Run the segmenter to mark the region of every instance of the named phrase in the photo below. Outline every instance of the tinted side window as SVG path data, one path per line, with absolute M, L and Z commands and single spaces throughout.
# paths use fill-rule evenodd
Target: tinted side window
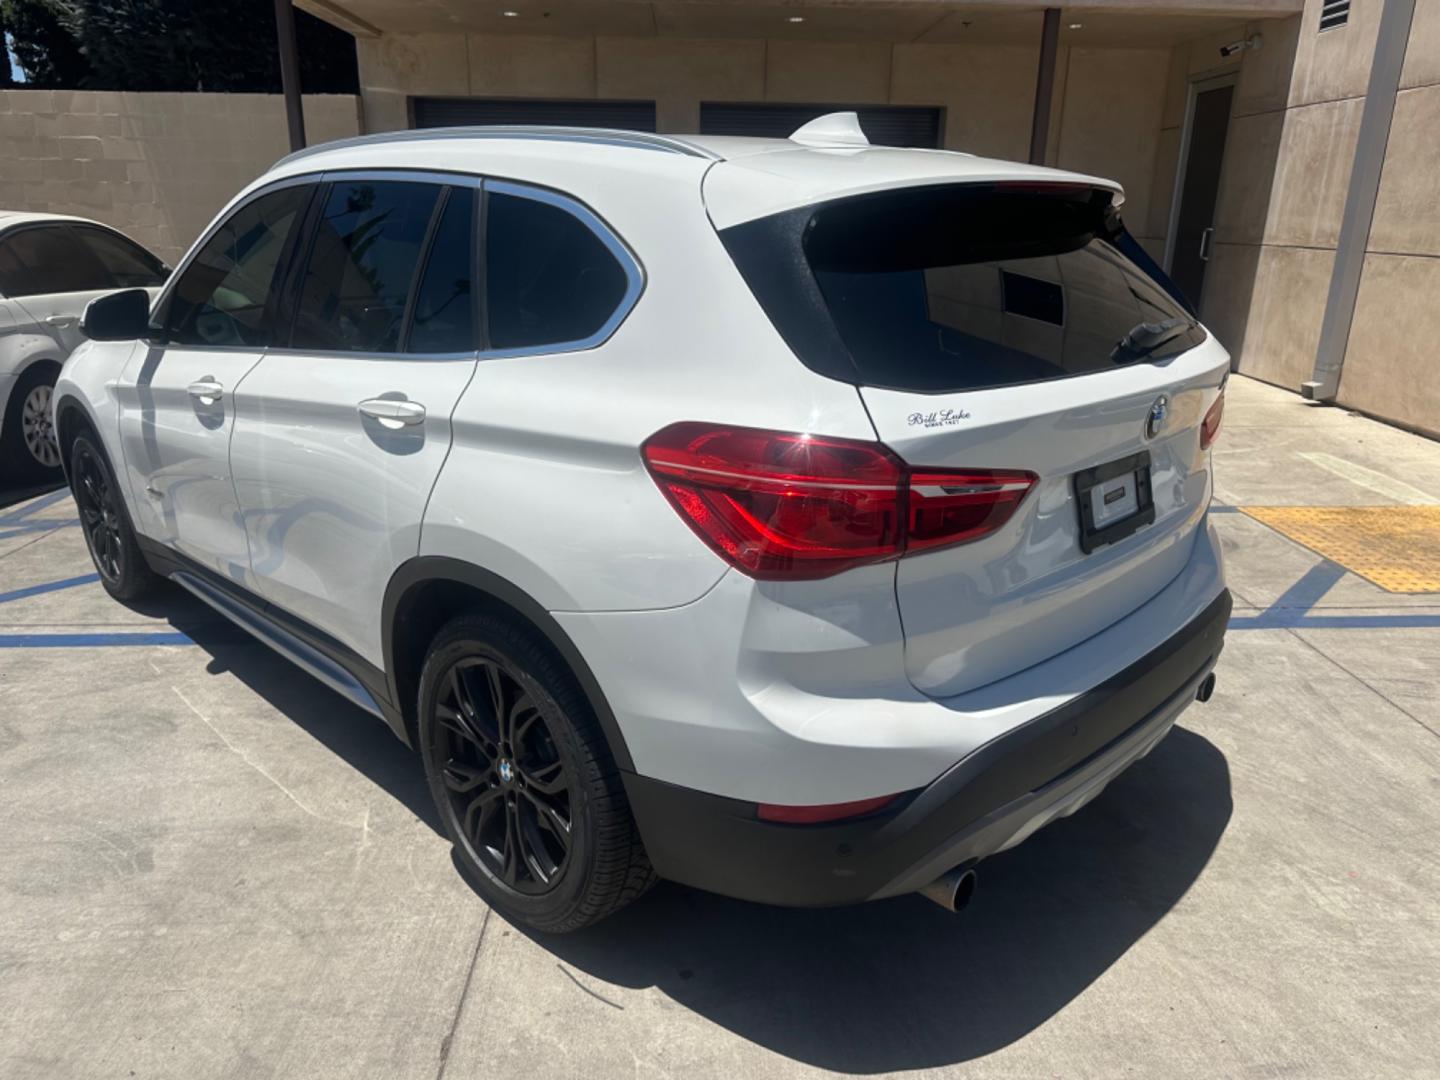
M 437 185 L 398 181 L 352 181 L 333 184 L 322 209 L 303 278 L 290 343 L 293 347 L 329 350 L 396 352 L 407 302 L 434 207 L 442 189 Z
M 435 233 L 416 297 L 406 351 L 442 353 L 475 351 L 479 346 L 475 329 L 472 277 L 475 225 L 475 193 L 473 189 L 454 188 L 449 191 L 446 204 Z
M 307 186 L 287 187 L 257 198 L 232 214 L 209 239 L 181 275 L 171 294 L 167 325 L 168 341 L 173 344 L 262 346 L 269 344 L 273 328 L 266 308 L 279 261 L 289 237 L 308 202 L 312 189 Z
M 105 284 L 96 287 L 115 288 L 149 287 L 161 284 L 166 276 L 159 260 L 147 251 L 128 239 L 95 227 L 76 226 L 73 230 L 76 237 L 87 249 L 104 270 Z
M 533 199 L 492 192 L 488 197 L 486 228 L 486 289 L 491 347 L 499 349 L 577 342 L 600 330 L 624 298 L 628 283 L 624 269 L 600 238 L 584 223 L 566 209 Z
M 0 258 L 0 271 L 6 279 L 0 281 L 0 291 L 9 296 L 23 296 L 82 291 L 107 288 L 101 267 L 65 226 L 40 226 L 20 229 L 7 237 L 3 244 L 7 254 Z

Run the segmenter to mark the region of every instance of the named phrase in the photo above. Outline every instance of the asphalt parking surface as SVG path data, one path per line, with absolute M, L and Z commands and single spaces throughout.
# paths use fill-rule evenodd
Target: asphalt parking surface
M 487 909 L 454 870 L 416 763 L 384 727 L 177 592 L 144 611 L 113 604 L 95 582 L 67 493 L 46 494 L 0 510 L 0 1077 L 787 1077 L 931 1070 L 945 1076 L 1437 1076 L 1440 1060 L 1440 594 L 1391 594 L 1243 512 L 1252 506 L 1405 506 L 1440 504 L 1440 445 L 1236 377 L 1216 458 L 1217 507 L 1236 610 L 1214 697 L 1087 808 L 981 866 L 975 902 L 958 918 L 917 897 L 823 912 L 767 909 L 667 885 L 592 931 L 555 939 L 528 934 Z

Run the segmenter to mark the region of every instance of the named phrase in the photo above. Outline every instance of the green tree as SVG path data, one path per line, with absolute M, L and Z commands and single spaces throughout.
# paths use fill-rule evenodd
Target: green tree
M 0 0 L 0 34 L 9 33 L 13 56 L 24 77 L 24 86 L 38 89 L 75 88 L 86 84 L 92 75 L 91 68 L 67 22 L 68 10 L 55 0 Z M 4 80 L 9 83 L 9 60 L 6 56 L 4 64 Z
M 79 60 L 79 66 L 57 67 L 57 80 L 45 85 L 138 91 L 276 92 L 281 88 L 273 0 L 0 0 L 6 8 L 36 9 L 48 16 L 18 29 L 11 18 L 11 29 L 22 68 L 30 77 L 30 65 L 23 48 Z M 301 11 L 295 11 L 303 90 L 310 92 L 354 92 L 358 88 L 354 43 L 349 35 Z

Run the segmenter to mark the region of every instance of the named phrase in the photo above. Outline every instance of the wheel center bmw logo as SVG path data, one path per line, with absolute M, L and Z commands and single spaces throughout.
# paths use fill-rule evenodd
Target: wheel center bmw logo
M 1146 422 L 1144 432 L 1146 439 L 1153 439 L 1163 428 L 1169 412 L 1169 396 L 1161 394 L 1151 406 Z
M 514 772 L 512 764 L 507 760 L 501 760 L 498 767 L 498 771 L 501 781 L 507 784 L 513 780 Z

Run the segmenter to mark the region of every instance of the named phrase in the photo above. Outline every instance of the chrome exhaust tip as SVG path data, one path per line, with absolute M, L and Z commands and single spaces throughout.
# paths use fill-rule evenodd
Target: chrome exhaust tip
M 952 913 L 958 913 L 966 907 L 973 896 L 976 885 L 976 875 L 973 869 L 963 868 L 953 870 L 920 889 L 919 893 Z
M 1200 703 L 1208 702 L 1212 696 L 1216 685 L 1216 675 L 1212 672 L 1207 675 L 1202 681 L 1197 689 L 1196 696 L 1196 700 Z

